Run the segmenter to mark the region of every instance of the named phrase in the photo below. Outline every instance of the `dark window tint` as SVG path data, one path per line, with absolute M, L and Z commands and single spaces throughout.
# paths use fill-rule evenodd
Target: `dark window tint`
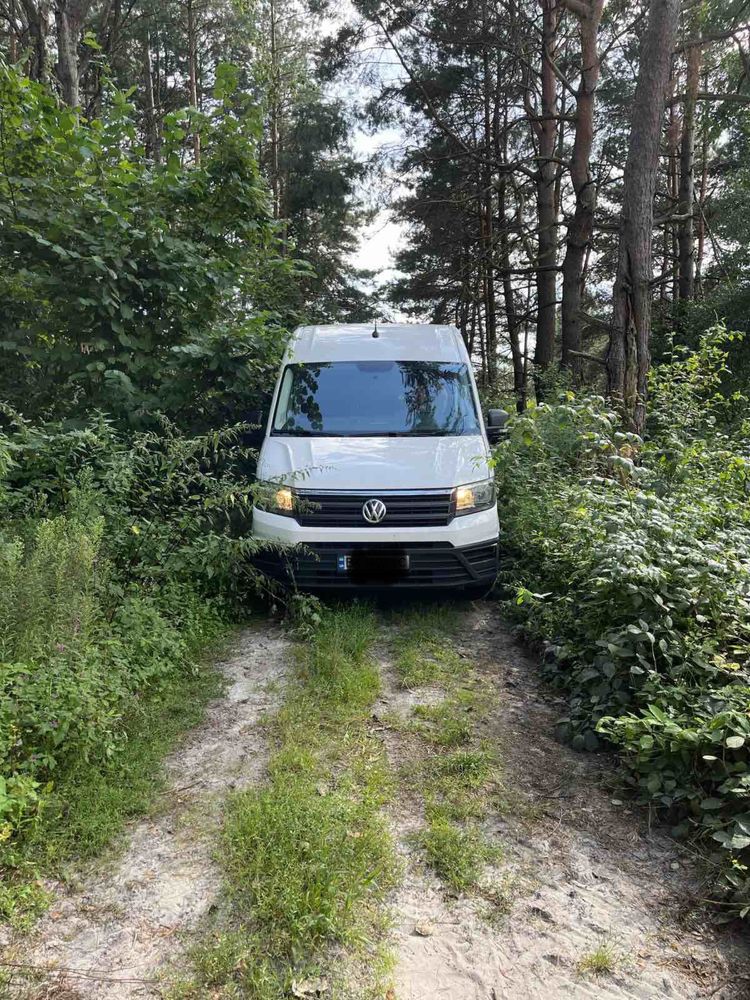
M 273 425 L 273 434 L 286 434 L 344 436 L 421 435 L 475 435 L 480 433 L 468 366 L 454 363 L 394 361 L 368 361 L 288 365 L 284 372 Z

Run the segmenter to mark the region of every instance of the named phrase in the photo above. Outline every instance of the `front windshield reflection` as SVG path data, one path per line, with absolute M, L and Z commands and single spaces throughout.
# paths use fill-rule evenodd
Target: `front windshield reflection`
M 480 433 L 468 365 L 457 363 L 397 361 L 365 361 L 289 365 L 285 369 L 273 424 L 273 434 L 308 436 L 460 436 Z

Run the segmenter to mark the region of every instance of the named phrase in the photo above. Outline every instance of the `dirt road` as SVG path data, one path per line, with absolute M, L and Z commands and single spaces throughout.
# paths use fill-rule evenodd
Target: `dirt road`
M 394 902 L 397 920 L 396 996 L 401 1000 L 436 1000 L 449 997 L 464 1000 L 555 1000 L 562 997 L 632 1000 L 650 998 L 736 998 L 750 996 L 748 952 L 741 942 L 727 934 L 716 935 L 706 928 L 705 914 L 694 908 L 702 888 L 696 871 L 670 838 L 648 828 L 642 810 L 628 807 L 619 792 L 613 766 L 607 758 L 573 752 L 554 740 L 554 722 L 562 710 L 541 693 L 537 665 L 501 626 L 492 605 L 478 605 L 468 616 L 455 644 L 458 651 L 498 693 L 492 712 L 478 725 L 479 735 L 500 748 L 504 785 L 511 797 L 510 807 L 488 817 L 485 824 L 503 846 L 503 859 L 487 880 L 506 887 L 507 911 L 494 918 L 481 894 L 452 899 L 410 846 L 409 834 L 419 822 L 419 803 L 407 795 L 399 799 L 391 812 L 407 862 L 405 880 Z M 387 661 L 383 665 L 387 686 L 383 711 L 413 712 L 414 694 L 400 689 Z M 390 753 L 397 762 L 420 750 L 392 730 L 387 737 Z M 586 971 L 597 958 L 612 971 Z M 418 933 L 427 923 L 430 934 Z
M 372 731 L 382 740 L 396 779 L 396 790 L 387 811 L 403 866 L 402 881 L 390 900 L 393 993 L 397 1000 L 552 1000 L 563 998 L 638 1000 L 667 997 L 736 1000 L 750 996 L 750 952 L 738 936 L 714 930 L 696 902 L 702 893 L 699 872 L 678 846 L 661 832 L 648 829 L 644 813 L 621 797 L 613 764 L 605 757 L 574 753 L 554 740 L 554 721 L 560 709 L 540 685 L 537 666 L 502 627 L 494 605 L 479 602 L 462 610 L 445 652 L 454 677 L 469 671 L 482 701 L 456 701 L 467 716 L 466 746 L 493 749 L 498 773 L 472 823 L 490 847 L 481 877 L 464 892 L 441 875 L 424 851 L 425 783 L 442 757 L 429 732 L 452 688 L 444 682 L 406 683 L 397 647 L 401 628 L 398 616 L 386 615 L 376 647 L 383 687 L 372 717 Z M 245 632 L 220 668 L 229 680 L 225 695 L 211 706 L 207 720 L 167 762 L 170 789 L 156 816 L 132 826 L 125 851 L 110 868 L 97 866 L 73 886 L 60 887 L 55 903 L 30 938 L 8 944 L 5 960 L 33 968 L 17 969 L 11 995 L 41 998 L 120 998 L 166 996 L 170 973 L 212 909 L 222 906 L 221 874 L 213 853 L 222 802 L 230 788 L 263 782 L 267 751 L 262 717 L 279 702 L 292 644 L 280 627 L 268 624 Z
M 18 994 L 41 998 L 89 998 L 99 1000 L 162 995 L 157 972 L 180 951 L 207 912 L 220 901 L 221 871 L 212 853 L 223 801 L 229 790 L 263 780 L 267 751 L 261 725 L 266 714 L 277 705 L 290 657 L 290 642 L 276 624 L 243 632 L 218 667 L 228 682 L 224 695 L 210 706 L 205 722 L 189 736 L 183 747 L 166 761 L 169 789 L 155 816 L 133 825 L 125 851 L 110 868 L 106 858 L 76 884 L 58 887 L 57 899 L 28 940 L 17 940 L 6 948 L 6 960 L 30 967 L 17 969 Z

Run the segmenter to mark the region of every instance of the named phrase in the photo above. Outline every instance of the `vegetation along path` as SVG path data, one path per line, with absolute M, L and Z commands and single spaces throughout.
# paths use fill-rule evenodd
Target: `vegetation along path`
M 11 995 L 44 998 L 160 996 L 174 998 L 386 997 L 390 1000 L 537 998 L 738 998 L 750 995 L 748 948 L 728 932 L 714 933 L 700 908 L 701 873 L 671 839 L 647 827 L 643 814 L 619 795 L 616 776 L 607 758 L 576 753 L 553 740 L 557 706 L 537 681 L 537 666 L 500 624 L 494 604 L 376 611 L 357 605 L 324 612 L 293 641 L 271 624 L 245 631 L 222 668 L 230 683 L 202 725 L 167 763 L 171 788 L 156 814 L 134 826 L 123 854 L 61 889 L 50 911 L 28 938 L 18 938 L 7 953 L 20 967 L 12 977 Z

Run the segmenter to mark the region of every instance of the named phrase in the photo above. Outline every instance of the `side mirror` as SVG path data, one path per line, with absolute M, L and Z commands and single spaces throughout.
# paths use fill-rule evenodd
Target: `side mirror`
M 502 409 L 490 409 L 487 414 L 486 425 L 487 434 L 489 442 L 493 444 L 498 443 L 507 432 L 506 426 L 510 416 L 508 412 Z
M 246 423 L 253 425 L 249 430 L 245 432 L 245 440 L 246 444 L 255 449 L 259 448 L 262 444 L 265 436 L 267 414 L 262 409 L 257 409 L 246 412 Z

